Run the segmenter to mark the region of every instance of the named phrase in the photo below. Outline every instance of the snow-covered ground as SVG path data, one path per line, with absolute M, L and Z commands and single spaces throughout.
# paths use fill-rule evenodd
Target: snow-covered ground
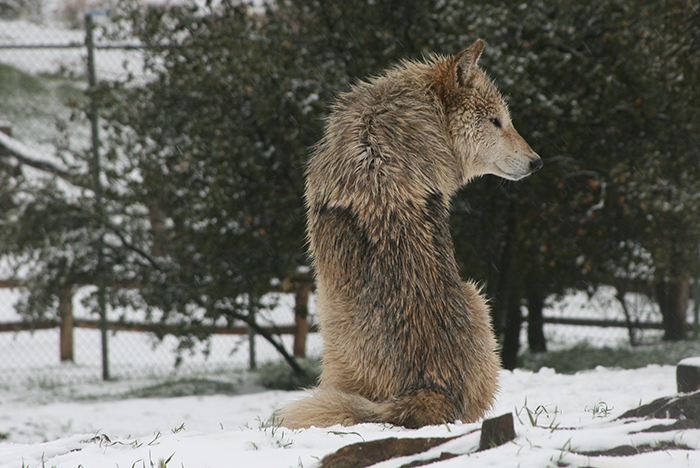
M 377 424 L 293 431 L 263 424 L 285 401 L 301 396 L 303 392 L 259 391 L 247 386 L 253 393 L 191 397 L 117 399 L 106 395 L 127 391 L 134 383 L 113 383 L 111 388 L 86 385 L 69 386 L 50 390 L 14 388 L 0 389 L 0 432 L 6 439 L 0 443 L 0 468 L 33 467 L 150 467 L 164 461 L 171 467 L 315 467 L 322 457 L 348 444 L 390 437 L 460 437 L 421 455 L 394 459 L 373 466 L 379 468 L 400 467 L 412 460 L 434 458 L 444 451 L 463 455 L 430 466 L 455 467 L 518 466 L 522 467 L 575 466 L 651 468 L 700 466 L 700 430 L 683 430 L 660 433 L 638 432 L 666 420 L 622 422 L 613 420 L 627 410 L 675 392 L 674 367 L 651 366 L 635 370 L 616 370 L 601 368 L 572 375 L 559 375 L 546 368 L 538 372 L 504 371 L 501 375 L 501 392 L 492 414 L 514 413 L 517 438 L 501 447 L 477 453 L 480 424 L 452 424 L 412 430 Z M 669 440 L 690 449 L 671 449 L 625 457 L 587 456 L 579 453 L 624 446 L 664 446 Z
M 632 434 L 659 422 L 639 421 L 627 424 L 613 419 L 633 407 L 675 393 L 675 369 L 670 366 L 651 366 L 635 370 L 597 369 L 572 375 L 555 374 L 553 370 L 501 372 L 501 392 L 491 415 L 514 412 L 517 438 L 506 445 L 486 452 L 473 453 L 479 442 L 479 424 L 455 424 L 411 430 L 374 424 L 294 431 L 264 424 L 285 401 L 302 396 L 302 392 L 263 391 L 248 374 L 241 371 L 247 360 L 247 343 L 232 343 L 241 337 L 215 337 L 208 360 L 201 351 L 184 357 L 184 367 L 173 369 L 175 341 L 156 344 L 147 334 L 120 332 L 110 336 L 112 365 L 120 381 L 99 384 L 100 363 L 98 331 L 76 329 L 76 365 L 58 363 L 58 330 L 0 334 L 0 448 L 0 467 L 149 467 L 169 459 L 166 466 L 191 468 L 240 466 L 313 467 L 325 455 L 351 443 L 391 437 L 461 437 L 414 458 L 433 458 L 443 451 L 464 454 L 434 466 L 513 466 L 532 467 L 555 466 L 675 467 L 700 465 L 700 430 Z M 141 398 L 141 389 L 157 386 L 182 385 L 182 376 L 234 385 L 238 393 L 174 398 Z M 607 302 L 605 293 L 591 301 L 584 295 L 573 295 L 548 305 L 546 315 L 617 317 L 613 302 Z M 664 446 L 668 440 L 694 450 L 668 450 L 625 457 L 590 457 L 579 453 L 623 446 Z M 281 295 L 264 317 L 279 324 L 292 322 L 292 296 Z M 587 337 L 593 341 L 596 328 L 576 327 L 576 333 L 563 334 L 550 327 L 548 335 L 564 347 Z M 400 467 L 409 462 L 407 458 L 382 462 L 376 467 Z M 258 356 L 272 356 L 267 344 L 258 339 Z M 76 316 L 87 316 L 77 295 L 75 306 Z M 311 335 L 310 347 L 320 352 L 319 336 Z M 6 318 L 12 317 L 13 309 L 0 307 Z M 139 319 L 138 312 L 130 311 L 129 319 Z M 133 378 L 140 368 L 141 378 Z

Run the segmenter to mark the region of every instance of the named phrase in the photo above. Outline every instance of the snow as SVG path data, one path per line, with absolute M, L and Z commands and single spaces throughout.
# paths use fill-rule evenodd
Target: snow
M 34 75 L 42 74 L 61 75 L 77 77 L 84 76 L 86 72 L 87 51 L 85 47 L 85 31 L 81 29 L 69 30 L 57 24 L 39 24 L 25 20 L 0 20 L 0 44 L 7 47 L 0 49 L 0 62 Z M 110 43 L 98 37 L 96 43 L 98 49 L 95 55 L 95 69 L 98 80 L 125 81 L 130 74 L 141 79 L 151 77 L 143 68 L 143 51 L 136 49 L 100 49 L 99 47 Z M 128 44 L 138 44 L 135 39 Z
M 303 392 L 263 391 L 250 383 L 242 386 L 242 394 L 159 398 L 114 398 L 134 383 L 116 382 L 103 387 L 88 384 L 49 390 L 14 388 L 0 389 L 0 433 L 7 437 L 0 445 L 0 467 L 112 467 L 147 466 L 168 460 L 167 467 L 227 467 L 236 466 L 315 467 L 322 457 L 352 443 L 391 437 L 460 437 L 422 454 L 385 461 L 374 466 L 378 468 L 398 467 L 412 460 L 432 458 L 443 452 L 458 453 L 462 456 L 434 464 L 440 468 L 457 467 L 515 466 L 530 467 L 556 466 L 558 462 L 579 466 L 646 468 L 700 466 L 700 429 L 654 433 L 639 432 L 645 428 L 670 421 L 631 420 L 614 421 L 623 412 L 660 397 L 675 394 L 675 367 L 652 365 L 642 369 L 624 370 L 601 368 L 572 375 L 560 375 L 547 368 L 536 373 L 518 370 L 501 372 L 501 391 L 491 415 L 513 412 L 517 438 L 501 447 L 477 453 L 480 424 L 452 424 L 412 430 L 376 424 L 291 431 L 262 423 L 287 401 L 302 396 Z M 669 440 L 694 450 L 668 450 L 625 457 L 586 456 L 578 453 L 623 446 L 657 445 Z
M 680 365 L 692 367 L 700 367 L 700 357 L 690 357 L 692 358 L 687 358 L 680 361 L 678 365 Z
M 83 57 L 85 53 L 84 48 L 79 46 L 84 43 L 85 37 L 84 31 L 76 30 L 68 30 L 54 25 L 38 24 L 25 20 L 0 20 L 0 44 L 7 45 L 35 45 L 40 44 L 54 47 L 58 45 L 73 46 L 74 48 L 57 49 L 53 48 L 37 49 L 22 49 L 22 53 L 18 54 L 15 49 L 8 49 L 0 50 L 0 62 L 5 63 L 32 74 L 45 73 L 57 73 L 61 70 L 80 70 L 81 75 L 84 69 Z
M 0 146 L 4 147 L 8 150 L 28 160 L 36 162 L 46 162 L 52 164 L 56 164 L 56 158 L 48 156 L 44 153 L 28 146 L 21 142 L 9 136 L 2 132 L 0 132 Z M 58 167 L 59 170 L 65 171 L 68 169 L 64 167 Z

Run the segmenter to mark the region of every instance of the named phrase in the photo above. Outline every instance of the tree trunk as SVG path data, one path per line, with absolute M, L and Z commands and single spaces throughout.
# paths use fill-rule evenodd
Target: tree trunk
M 503 368 L 510 370 L 517 368 L 517 357 L 520 347 L 520 334 L 523 321 L 521 310 L 521 298 L 517 292 L 517 288 L 512 288 L 511 292 L 506 303 L 506 319 L 503 343 L 501 350 L 501 358 Z
M 544 333 L 544 321 L 543 316 L 544 296 L 540 290 L 530 290 L 528 296 L 528 345 L 530 350 L 534 352 L 547 352 L 546 339 Z
M 157 257 L 166 255 L 168 253 L 167 246 L 166 214 L 157 204 L 153 199 L 148 205 L 149 221 L 150 221 L 152 236 L 152 254 Z
M 634 321 L 632 315 L 629 310 L 627 306 L 626 297 L 626 290 L 619 285 L 616 288 L 616 297 L 622 308 L 625 316 L 630 344 L 633 347 L 638 345 L 637 335 Z
M 662 316 L 664 328 L 664 333 L 663 340 L 670 341 L 677 341 L 685 338 L 686 332 L 686 315 L 689 296 L 689 285 L 687 279 L 673 280 L 674 281 L 662 280 L 656 284 L 656 292 L 657 300 Z
M 499 266 L 496 274 L 497 278 L 496 286 L 491 294 L 491 305 L 490 312 L 495 333 L 501 342 L 504 341 L 504 334 L 507 327 L 508 315 L 508 302 L 515 286 L 512 275 L 513 267 L 515 256 L 514 252 L 515 248 L 517 228 L 517 219 L 513 203 L 511 201 L 508 213 L 508 229 L 505 236 L 504 245 L 499 262 Z

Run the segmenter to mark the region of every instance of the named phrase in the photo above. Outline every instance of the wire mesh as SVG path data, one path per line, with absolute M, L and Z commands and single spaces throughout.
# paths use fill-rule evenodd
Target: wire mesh
M 87 87 L 85 75 L 85 31 L 38 24 L 25 20 L 3 21 L 0 30 L 0 121 L 6 122 L 14 138 L 50 158 L 66 122 L 71 122 L 71 137 L 85 145 L 89 145 L 89 125 L 85 120 L 71 121 L 77 99 L 81 98 Z M 178 340 L 171 335 L 159 341 L 152 333 L 119 331 L 109 333 L 109 356 L 112 377 L 120 379 L 222 372 L 248 367 L 249 359 L 248 335 L 216 335 L 184 352 L 178 352 Z M 74 331 L 74 353 L 72 362 L 60 362 L 58 327 L 33 331 L 5 331 L 0 334 L 0 384 L 9 380 L 42 375 L 51 380 L 99 379 L 101 360 L 100 331 L 77 327 Z M 544 317 L 578 317 L 592 319 L 625 320 L 622 310 L 611 290 L 604 290 L 590 299 L 579 293 L 547 303 Z M 548 323 L 545 332 L 550 350 L 584 341 L 596 346 L 614 346 L 628 342 L 630 338 L 628 329 L 565 325 Z M 95 58 L 95 69 L 99 80 L 123 80 L 130 73 L 146 81 L 141 51 L 98 41 Z M 0 324 L 20 323 L 22 319 L 14 308 L 22 290 L 16 288 L 0 288 Z M 642 295 L 629 295 L 629 305 L 636 321 L 661 322 L 661 315 L 652 301 Z M 277 325 L 292 325 L 294 318 L 292 295 L 282 295 L 276 308 L 263 312 L 261 318 Z M 280 360 L 277 351 L 261 337 L 255 337 L 255 354 L 258 362 Z M 307 356 L 320 356 L 323 346 L 317 333 L 311 333 L 307 342 Z M 75 318 L 97 319 L 80 306 L 80 294 L 76 294 L 73 305 Z M 636 331 L 642 341 L 657 341 L 663 333 L 659 330 Z M 0 267 L 0 280 L 10 280 L 11 272 L 2 263 Z M 285 348 L 291 351 L 293 337 L 288 335 L 281 337 Z M 310 310 L 311 321 L 315 318 L 312 298 Z M 527 346 L 524 327 L 521 342 Z M 117 318 L 124 311 L 110 311 Z
M 108 335 L 110 374 L 113 379 L 180 377 L 235 371 L 248 368 L 250 361 L 249 335 L 233 335 L 217 334 L 202 342 L 197 342 L 191 349 L 179 350 L 179 340 L 170 334 L 161 340 L 152 333 L 137 331 L 110 331 Z M 39 376 L 45 381 L 53 383 L 83 381 L 95 381 L 101 379 L 101 331 L 96 329 L 77 328 L 73 329 L 73 360 L 62 362 L 60 358 L 60 330 L 58 326 L 45 329 L 10 331 L 0 332 L 0 385 L 35 379 Z M 22 319 L 15 310 L 15 305 L 21 294 L 21 288 L 0 288 L 0 325 L 22 324 Z M 275 309 L 260 311 L 261 316 L 269 317 L 269 322 L 287 325 L 294 321 L 294 296 L 287 294 L 278 298 Z M 255 358 L 258 365 L 267 362 L 280 360 L 279 354 L 269 342 L 259 336 L 254 336 Z M 322 345 L 318 333 L 310 333 L 307 338 L 307 356 L 320 356 Z M 80 304 L 81 295 L 80 291 L 73 298 L 75 320 L 96 318 Z M 292 350 L 293 336 L 281 336 L 281 341 L 287 350 Z M 110 318 L 117 322 L 116 317 L 125 315 L 123 311 L 110 310 Z

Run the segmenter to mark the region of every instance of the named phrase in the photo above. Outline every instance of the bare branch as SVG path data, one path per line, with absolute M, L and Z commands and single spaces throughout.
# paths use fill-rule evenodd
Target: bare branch
M 146 260 L 151 264 L 151 266 L 160 271 L 162 271 L 161 265 L 150 255 L 142 249 L 136 246 L 129 242 L 121 232 L 116 228 L 112 226 L 107 226 L 109 230 L 119 238 L 123 245 L 137 254 Z

